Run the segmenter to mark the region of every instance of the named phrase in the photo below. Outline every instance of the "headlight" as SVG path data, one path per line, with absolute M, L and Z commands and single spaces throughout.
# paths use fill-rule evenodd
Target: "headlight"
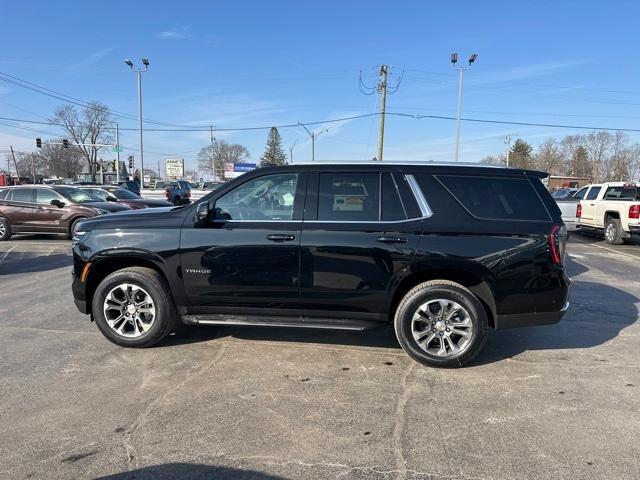
M 76 230 L 73 235 L 72 240 L 72 245 L 77 245 L 81 243 L 85 240 L 88 235 L 88 232 L 84 231 L 80 231 Z
M 104 215 L 110 213 L 108 210 L 97 208 L 95 208 L 99 215 Z

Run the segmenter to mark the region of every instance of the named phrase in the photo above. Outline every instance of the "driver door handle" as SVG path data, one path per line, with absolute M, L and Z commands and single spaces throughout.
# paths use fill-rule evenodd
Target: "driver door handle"
M 386 243 L 406 243 L 407 239 L 403 237 L 389 236 L 381 236 L 377 238 L 378 243 L 379 242 Z
M 291 241 L 295 240 L 295 236 L 290 234 L 270 234 L 265 237 L 269 240 L 276 242 Z

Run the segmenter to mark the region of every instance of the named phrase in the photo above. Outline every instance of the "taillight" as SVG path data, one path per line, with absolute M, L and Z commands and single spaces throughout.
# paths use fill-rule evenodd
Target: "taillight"
M 581 204 L 579 203 L 578 202 L 576 209 L 576 216 L 577 218 L 581 218 L 582 208 Z
M 567 240 L 566 228 L 564 224 L 554 224 L 548 236 L 548 242 L 552 260 L 555 265 L 563 265 L 566 246 L 566 238 Z
M 189 198 L 191 197 L 191 193 L 192 192 L 188 191 L 185 193 L 185 197 Z
M 165 194 L 166 198 L 170 198 L 170 194 L 168 188 L 166 191 L 165 189 Z
M 631 205 L 629 208 L 629 212 L 628 217 L 631 219 L 639 219 L 640 217 L 640 205 Z

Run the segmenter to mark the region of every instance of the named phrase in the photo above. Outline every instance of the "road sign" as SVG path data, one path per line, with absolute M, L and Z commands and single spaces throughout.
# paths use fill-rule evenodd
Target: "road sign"
M 123 149 L 121 148 L 123 147 L 115 146 L 111 148 L 111 151 L 114 153 L 122 153 Z
M 173 158 L 171 159 L 166 159 L 165 168 L 165 175 L 170 179 L 182 179 L 184 176 L 184 160 L 177 158 Z

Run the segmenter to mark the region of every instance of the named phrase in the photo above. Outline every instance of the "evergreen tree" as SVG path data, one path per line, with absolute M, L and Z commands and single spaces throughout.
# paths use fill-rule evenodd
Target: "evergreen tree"
M 284 165 L 286 164 L 286 155 L 282 146 L 282 141 L 278 129 L 273 126 L 269 131 L 266 149 L 260 160 L 259 165 L 260 167 Z
M 509 166 L 511 167 L 527 169 L 533 167 L 533 147 L 525 141 L 521 139 L 517 139 L 514 144 L 510 152 L 509 159 Z

